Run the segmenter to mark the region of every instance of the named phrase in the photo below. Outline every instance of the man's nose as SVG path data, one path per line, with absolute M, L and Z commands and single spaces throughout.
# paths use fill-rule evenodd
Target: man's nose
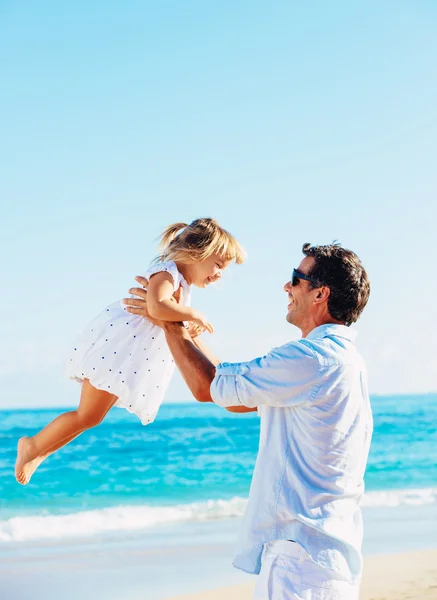
M 288 281 L 284 286 L 284 288 L 283 288 L 285 292 L 289 293 L 290 292 L 292 287 L 291 282 L 292 281 Z

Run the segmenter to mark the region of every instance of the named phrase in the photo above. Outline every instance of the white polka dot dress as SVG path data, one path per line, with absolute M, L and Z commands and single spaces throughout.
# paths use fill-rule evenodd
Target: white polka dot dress
M 84 379 L 88 379 L 94 387 L 116 395 L 118 399 L 115 406 L 122 407 L 137 415 L 145 426 L 154 420 L 161 404 L 175 367 L 163 330 L 142 317 L 128 313 L 124 305 L 119 301 L 110 305 L 89 324 L 76 341 L 72 349 L 67 365 L 67 376 L 82 383 Z M 154 263 L 143 276 L 148 279 L 152 274 L 162 271 L 167 271 L 173 276 L 175 293 L 181 286 L 181 303 L 189 307 L 191 298 L 190 288 L 173 261 Z

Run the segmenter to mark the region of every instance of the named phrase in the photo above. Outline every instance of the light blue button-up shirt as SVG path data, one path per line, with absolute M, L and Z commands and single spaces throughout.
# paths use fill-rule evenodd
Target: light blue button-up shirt
M 306 337 L 274 349 L 267 355 L 249 362 L 218 365 L 215 378 L 211 385 L 211 395 L 216 405 L 257 407 L 261 420 L 260 443 L 239 545 L 234 561 L 234 566 L 250 573 L 259 573 L 264 545 L 273 540 L 293 540 L 301 544 L 316 563 L 337 573 L 352 583 L 360 581 L 362 569 L 362 518 L 359 504 L 364 488 L 363 478 L 370 445 L 373 424 L 364 362 L 353 343 L 357 333 L 344 325 L 328 324 L 316 328 Z

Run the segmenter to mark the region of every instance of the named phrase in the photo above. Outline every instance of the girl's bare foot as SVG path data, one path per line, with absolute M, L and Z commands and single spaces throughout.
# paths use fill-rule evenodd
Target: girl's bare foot
M 17 458 L 15 468 L 15 474 L 17 482 L 23 485 L 28 484 L 33 473 L 46 457 L 42 457 L 38 456 L 32 459 L 32 455 L 34 455 L 33 448 L 33 444 L 30 438 L 26 437 L 19 438 L 17 449 Z

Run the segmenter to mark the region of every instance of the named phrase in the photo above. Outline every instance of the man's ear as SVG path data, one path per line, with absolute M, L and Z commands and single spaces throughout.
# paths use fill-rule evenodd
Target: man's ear
M 327 286 L 323 286 L 321 287 L 316 289 L 316 293 L 314 301 L 316 303 L 320 303 L 327 302 L 330 295 L 330 288 Z

